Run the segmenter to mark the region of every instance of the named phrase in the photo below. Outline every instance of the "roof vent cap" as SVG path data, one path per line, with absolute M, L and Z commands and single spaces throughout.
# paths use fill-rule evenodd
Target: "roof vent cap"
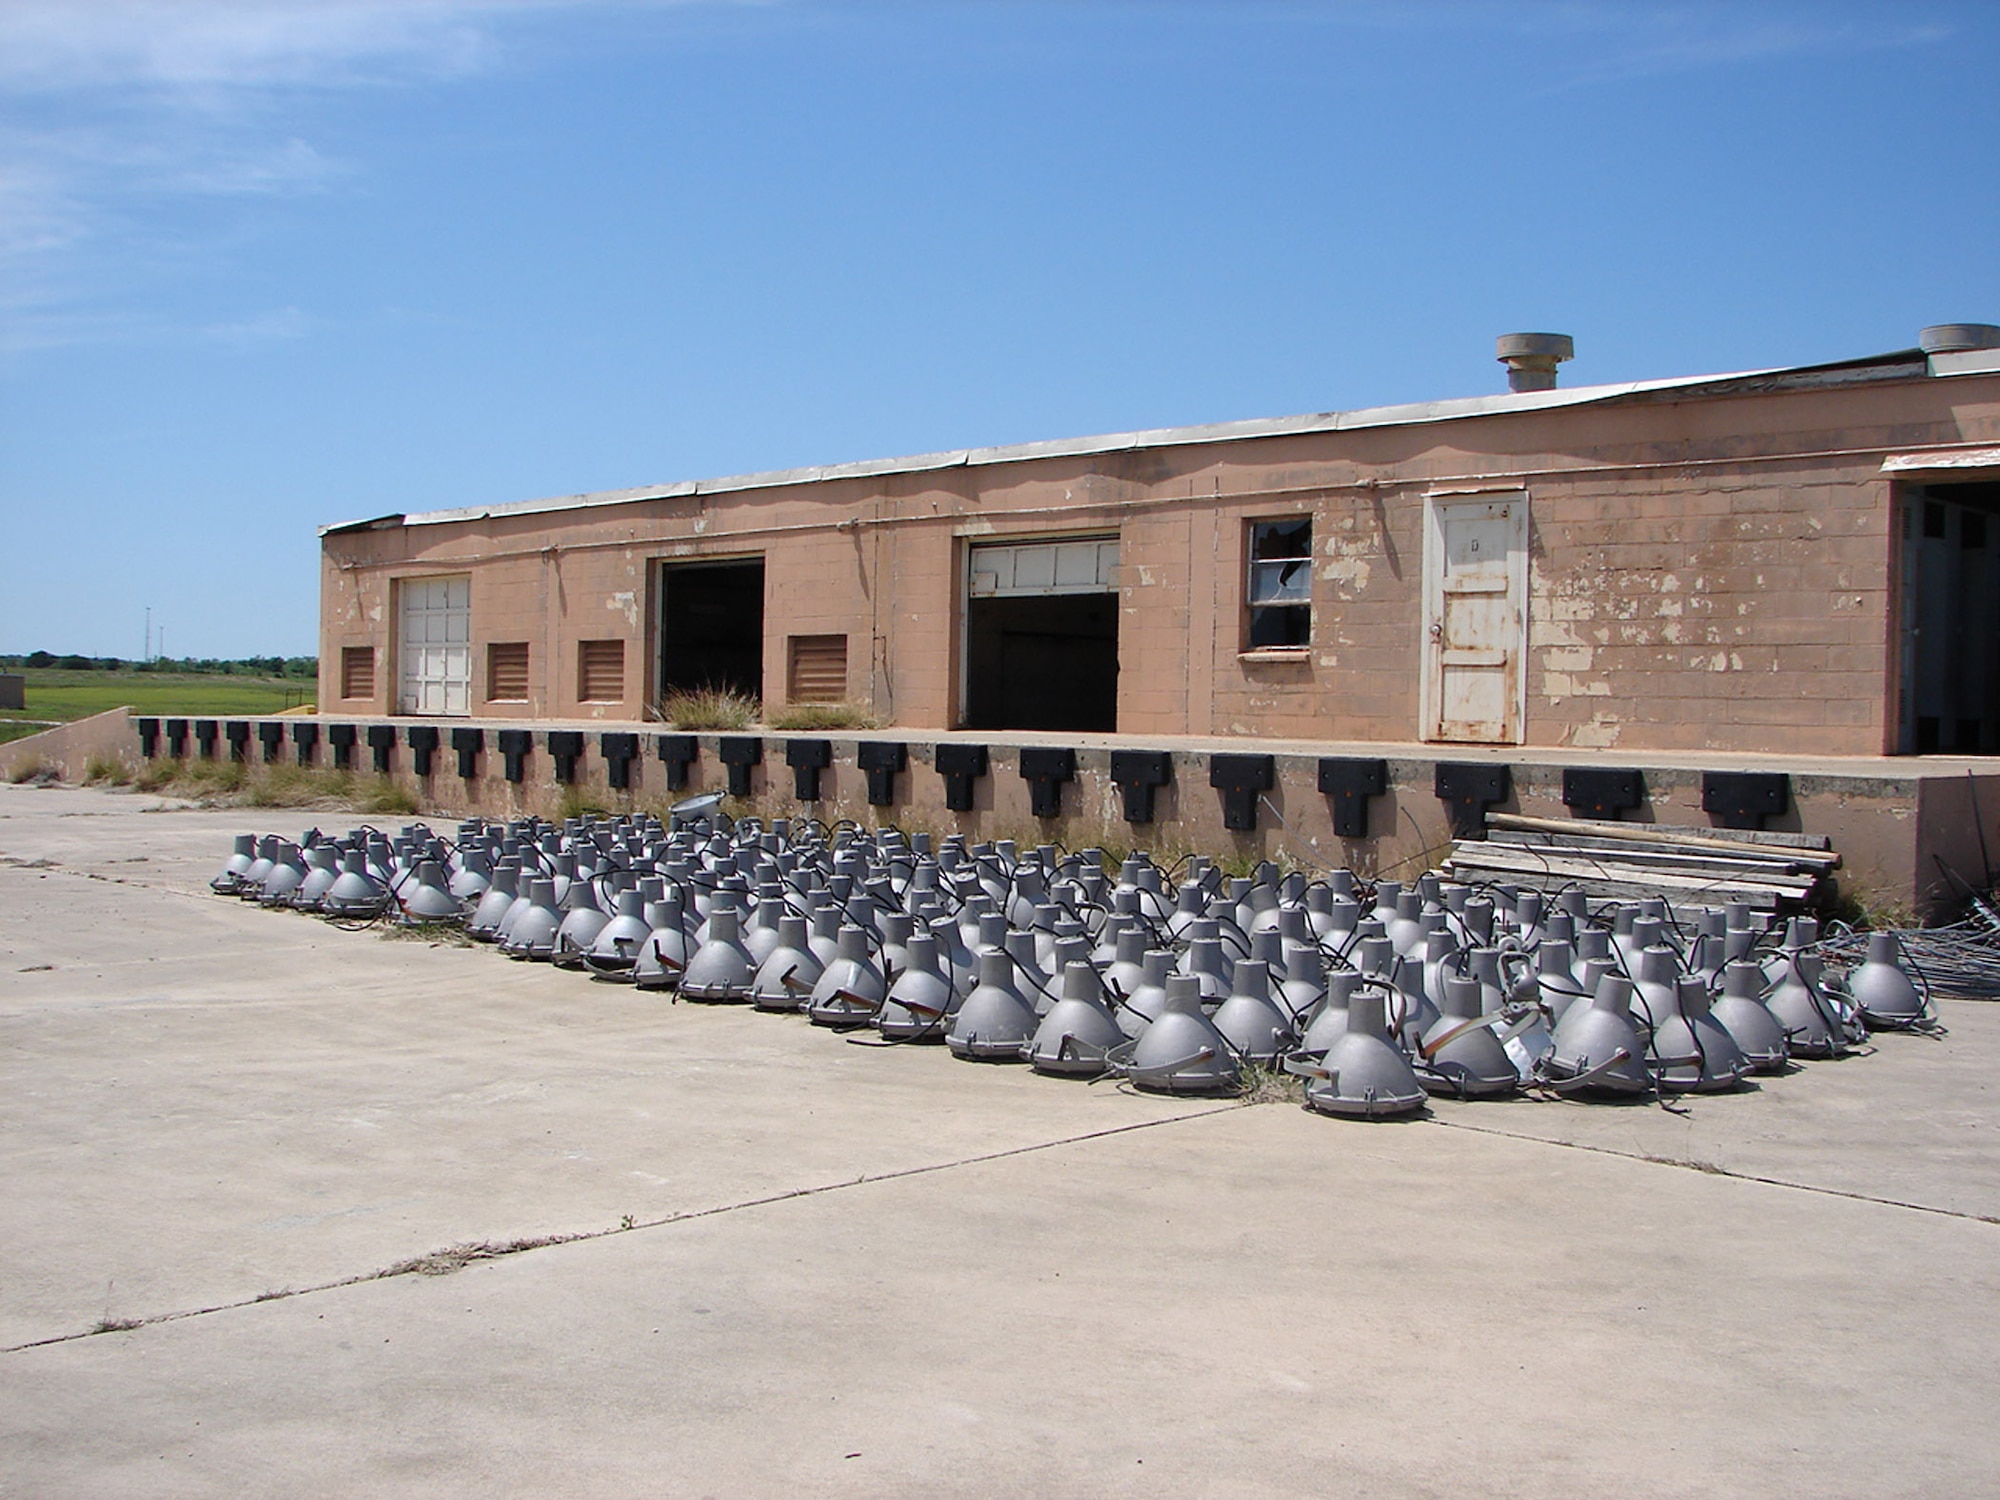
M 2000 326 L 1980 323 L 1960 323 L 1928 326 L 1920 331 L 1918 343 L 1924 353 L 1930 355 L 2000 348 Z
M 1564 334 L 1525 332 L 1499 336 L 1496 345 L 1496 358 L 1508 366 L 1509 388 L 1515 392 L 1551 390 L 1557 386 L 1557 365 L 1574 357 L 1574 345 L 1572 337 Z

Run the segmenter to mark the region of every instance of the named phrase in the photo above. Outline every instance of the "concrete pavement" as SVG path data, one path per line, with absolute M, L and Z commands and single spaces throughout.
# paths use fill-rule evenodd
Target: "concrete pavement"
M 314 814 L 172 809 L 130 794 L 0 787 L 0 1493 L 30 1495 L 1448 1494 L 1974 1494 L 1993 1490 L 2000 1449 L 1989 1418 L 2000 1362 L 2000 1008 L 1949 1004 L 1945 1038 L 1884 1037 L 1875 1053 L 1665 1110 L 1549 1103 L 1439 1106 L 1430 1121 L 1367 1127 L 1282 1107 L 1173 1102 L 953 1061 L 942 1049 L 857 1047 L 794 1019 L 683 1005 L 470 949 L 349 932 L 207 894 L 234 831 L 301 828 Z

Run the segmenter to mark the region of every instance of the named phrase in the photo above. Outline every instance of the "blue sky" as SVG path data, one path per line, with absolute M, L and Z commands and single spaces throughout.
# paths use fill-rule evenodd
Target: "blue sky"
M 2000 6 L 1929 0 L 1874 4 L 1565 0 L 1237 3 L 768 0 L 0 0 L 0 649 L 138 655 L 149 604 L 172 655 L 308 654 L 316 648 L 317 525 L 357 517 L 964 446 L 1474 394 L 1503 388 L 1493 337 L 1520 328 L 1573 333 L 1571 385 L 1832 359 L 1910 346 L 1925 323 L 2000 319 Z

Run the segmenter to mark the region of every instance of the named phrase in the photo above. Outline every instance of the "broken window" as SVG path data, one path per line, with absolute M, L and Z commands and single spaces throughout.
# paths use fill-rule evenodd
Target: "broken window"
M 1310 644 L 1311 521 L 1309 516 L 1251 523 L 1246 597 L 1248 618 L 1246 643 L 1249 650 L 1305 648 Z

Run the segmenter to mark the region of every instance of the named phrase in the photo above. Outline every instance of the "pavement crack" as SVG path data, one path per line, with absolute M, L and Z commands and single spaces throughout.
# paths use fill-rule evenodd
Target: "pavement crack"
M 10 1354 L 312 1295 L 411 1275 L 446 1276 L 476 1262 L 496 1260 L 540 1249 L 588 1242 L 835 1193 L 960 1169 L 1220 1115 L 1255 1105 L 1230 1099 L 1185 1113 L 879 1173 L 872 1173 L 644 1219 L 626 1215 L 614 1226 L 495 1241 L 463 1242 L 355 1275 L 295 1288 L 287 1287 L 210 1305 L 140 1317 L 104 1318 L 90 1328 L 0 1347 L 0 1354 Z
M 1974 1213 L 1850 1190 L 1737 1171 L 1713 1162 L 1669 1157 L 1580 1142 L 1555 1140 L 1451 1120 L 1433 1118 L 1433 1123 L 1452 1129 L 1555 1148 L 1580 1151 L 1757 1184 L 1942 1217 L 1992 1225 L 2000 1224 L 2000 1216 Z

